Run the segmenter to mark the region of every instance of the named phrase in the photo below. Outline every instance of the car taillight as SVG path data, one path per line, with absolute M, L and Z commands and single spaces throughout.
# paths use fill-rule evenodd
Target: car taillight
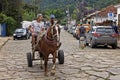
M 112 34 L 112 37 L 117 37 L 119 35 L 115 34 Z
M 98 33 L 93 33 L 93 36 L 98 37 L 100 37 L 102 35 Z

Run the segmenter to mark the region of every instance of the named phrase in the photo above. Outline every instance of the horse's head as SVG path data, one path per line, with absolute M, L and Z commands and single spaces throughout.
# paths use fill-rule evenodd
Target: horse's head
M 48 34 L 49 39 L 59 41 L 60 39 L 60 28 L 58 24 L 56 25 L 50 26 L 48 29 L 47 36 Z

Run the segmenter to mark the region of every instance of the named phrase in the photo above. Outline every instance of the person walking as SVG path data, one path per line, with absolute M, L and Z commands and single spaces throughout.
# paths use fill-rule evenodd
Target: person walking
M 117 34 L 117 38 L 119 39 L 119 34 L 118 25 L 117 27 L 116 22 L 113 22 L 112 27 L 116 34 Z
M 86 28 L 81 24 L 80 23 L 79 34 L 79 47 L 81 47 L 83 49 L 85 46 L 85 38 Z

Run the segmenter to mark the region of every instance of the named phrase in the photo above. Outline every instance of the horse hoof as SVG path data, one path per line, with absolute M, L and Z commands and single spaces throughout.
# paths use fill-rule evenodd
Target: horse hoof
M 49 74 L 45 73 L 44 76 L 48 77 L 48 75 Z
M 55 70 L 52 70 L 51 72 L 51 76 L 54 76 L 55 74 Z

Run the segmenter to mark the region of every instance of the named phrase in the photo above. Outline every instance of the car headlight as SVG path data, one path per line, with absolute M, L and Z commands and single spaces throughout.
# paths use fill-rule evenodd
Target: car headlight
M 16 36 L 16 34 L 13 34 L 13 36 Z
M 26 32 L 24 32 L 23 35 L 26 35 Z

